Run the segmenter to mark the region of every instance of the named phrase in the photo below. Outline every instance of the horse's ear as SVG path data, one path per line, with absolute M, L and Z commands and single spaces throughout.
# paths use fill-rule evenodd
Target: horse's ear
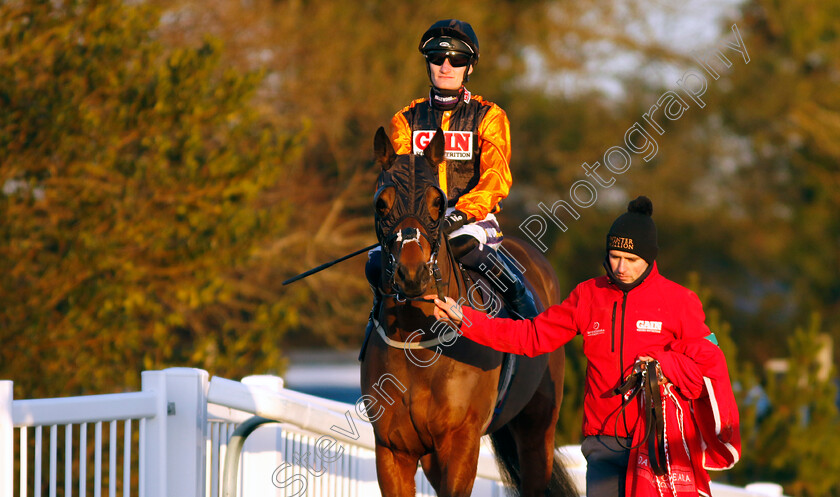
M 434 136 L 427 146 L 424 151 L 424 156 L 426 157 L 433 169 L 444 160 L 444 155 L 445 137 L 442 129 L 438 128 L 435 133 Z
M 383 171 L 387 171 L 391 166 L 394 160 L 395 152 L 391 143 L 383 127 L 379 127 L 376 133 L 374 141 L 374 156 L 375 160 L 381 167 Z

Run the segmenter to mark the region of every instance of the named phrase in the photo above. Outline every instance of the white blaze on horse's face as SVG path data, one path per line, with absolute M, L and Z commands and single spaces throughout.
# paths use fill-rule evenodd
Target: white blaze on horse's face
M 416 243 L 420 246 L 420 234 L 419 230 L 413 230 L 413 235 L 409 238 L 403 238 L 403 230 L 400 230 L 397 235 L 396 241 L 401 243 L 401 249 L 404 248 L 407 243 L 412 243 L 412 242 Z

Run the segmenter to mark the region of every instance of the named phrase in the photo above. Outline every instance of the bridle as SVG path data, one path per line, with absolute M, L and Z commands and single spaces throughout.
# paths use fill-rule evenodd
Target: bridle
M 381 245 L 383 253 L 386 257 L 383 261 L 383 270 L 394 293 L 383 293 L 382 297 L 394 298 L 398 302 L 415 301 L 432 302 L 424 297 L 409 297 L 402 295 L 393 278 L 394 267 L 396 260 L 389 248 L 391 244 L 398 241 L 404 243 L 419 241 L 419 236 L 424 237 L 432 248 L 430 258 L 425 264 L 435 282 L 438 298 L 445 299 L 444 288 L 450 284 L 443 282 L 440 269 L 437 260 L 439 250 L 442 245 L 438 240 L 434 240 L 425 233 L 415 228 L 403 228 L 386 237 Z M 434 338 L 417 342 L 409 340 L 405 341 L 395 340 L 388 337 L 377 316 L 372 318 L 376 331 L 388 346 L 407 350 L 430 349 L 439 345 L 451 343 L 459 334 L 458 330 L 442 333 Z M 453 272 L 457 273 L 457 265 L 447 237 L 440 233 L 447 247 L 447 256 Z M 456 274 L 455 278 L 458 291 L 458 301 L 460 301 L 461 291 L 461 280 Z M 466 283 L 463 288 L 466 292 Z
M 440 299 L 445 299 L 444 287 L 448 284 L 443 282 L 441 273 L 438 263 L 438 254 L 441 246 L 440 239 L 434 239 L 418 228 L 408 227 L 397 230 L 386 237 L 381 244 L 383 256 L 383 270 L 386 280 L 386 288 L 393 290 L 393 293 L 383 293 L 384 297 L 395 298 L 398 302 L 411 301 L 430 301 L 423 297 L 408 297 L 404 295 L 394 280 L 394 276 L 397 260 L 390 248 L 395 243 L 400 243 L 401 248 L 408 243 L 419 243 L 421 237 L 425 239 L 431 248 L 429 259 L 424 264 L 429 275 L 435 282 L 437 294 Z
M 392 249 L 398 244 L 400 254 L 405 244 L 416 243 L 421 247 L 421 238 L 425 239 L 430 248 L 429 258 L 425 263 L 426 271 L 435 282 L 438 295 L 442 300 L 445 296 L 444 285 L 438 263 L 438 254 L 441 247 L 441 239 L 446 239 L 441 230 L 446 208 L 446 195 L 437 185 L 428 168 L 418 167 L 415 162 L 418 156 L 411 155 L 402 167 L 394 166 L 383 172 L 378 181 L 378 189 L 374 197 L 376 204 L 387 188 L 394 188 L 395 196 L 387 214 L 383 216 L 377 213 L 375 228 L 382 252 L 382 268 L 385 279 L 385 291 L 384 296 L 393 297 L 400 301 L 423 301 L 427 299 L 405 296 L 396 283 L 394 277 L 398 261 Z M 441 201 L 437 208 L 437 218 L 429 211 L 430 207 L 425 204 L 426 194 L 429 188 L 435 189 L 440 196 Z M 399 227 L 409 220 L 414 220 L 422 229 L 414 227 Z

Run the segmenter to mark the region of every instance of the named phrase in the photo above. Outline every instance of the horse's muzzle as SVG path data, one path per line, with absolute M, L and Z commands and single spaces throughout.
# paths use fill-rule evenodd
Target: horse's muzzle
M 412 298 L 423 295 L 431 280 L 431 275 L 427 265 L 422 263 L 410 267 L 404 264 L 398 264 L 394 276 L 394 283 L 403 295 Z

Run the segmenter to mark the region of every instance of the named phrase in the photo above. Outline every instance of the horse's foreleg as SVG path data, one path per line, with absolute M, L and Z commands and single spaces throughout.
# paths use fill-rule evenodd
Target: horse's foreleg
M 425 475 L 427 479 L 432 485 L 438 495 L 440 492 L 440 483 L 442 480 L 442 469 L 433 454 L 431 453 L 421 457 L 420 462 Z
M 376 460 L 377 478 L 383 497 L 415 497 L 415 482 L 414 478 L 417 467 L 418 457 L 377 445 L 376 450 Z
M 479 452 L 479 435 L 470 430 L 470 433 L 465 433 L 466 430 L 457 430 L 447 434 L 442 440 L 436 440 L 435 452 L 426 456 L 422 460 L 425 473 L 439 497 L 470 497 L 476 474 Z

